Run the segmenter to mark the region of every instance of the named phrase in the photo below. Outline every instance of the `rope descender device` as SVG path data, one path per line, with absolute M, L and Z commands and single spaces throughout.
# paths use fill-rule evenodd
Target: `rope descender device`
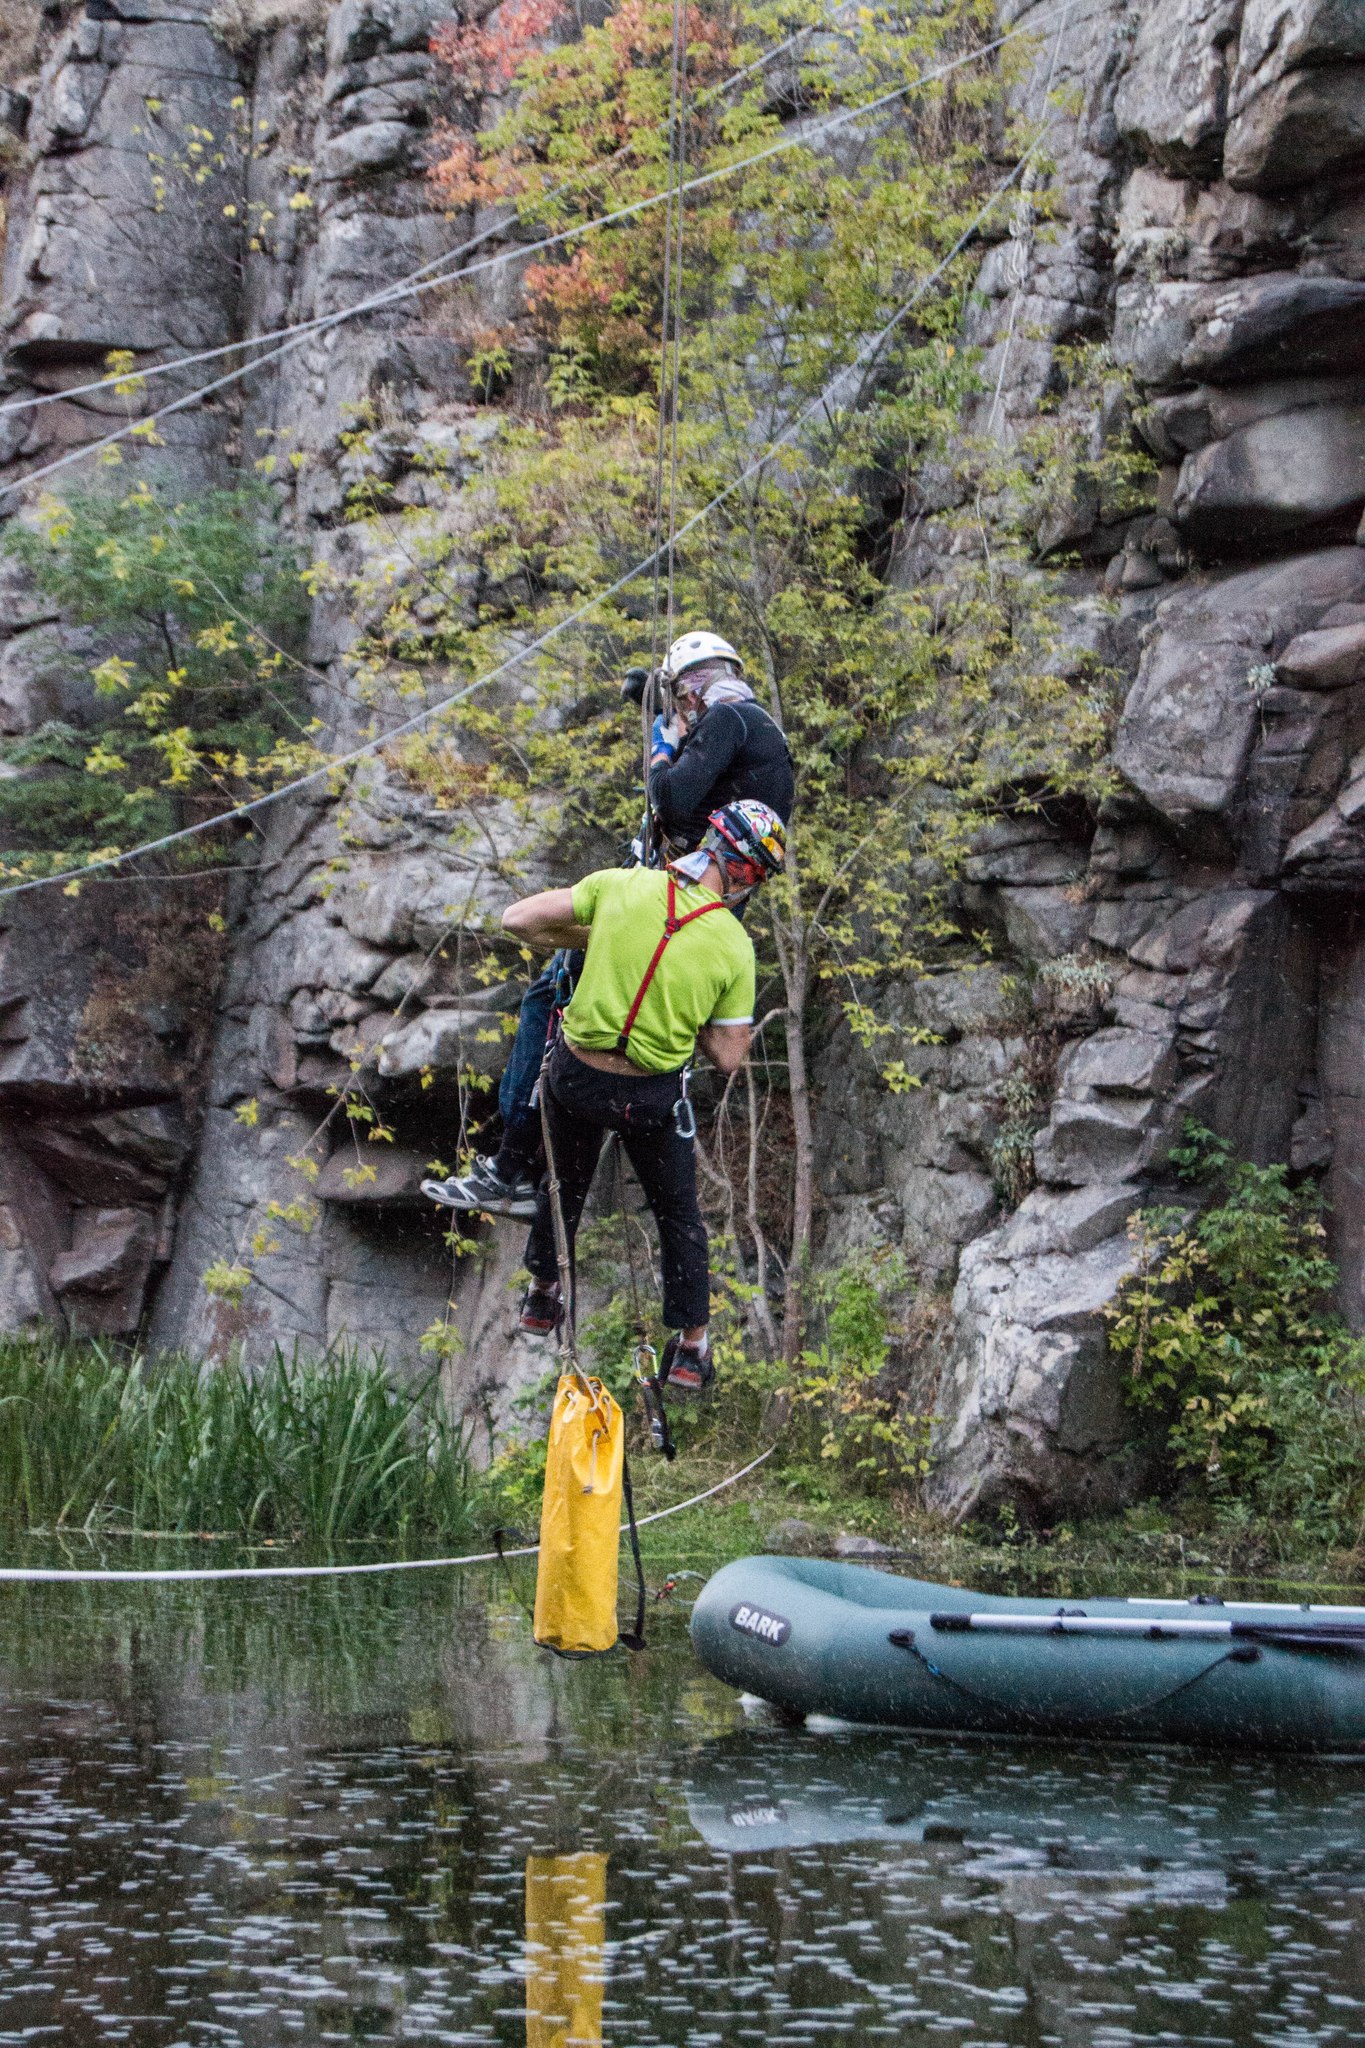
M 653 1346 L 643 1339 L 634 1346 L 633 1361 L 636 1380 L 641 1392 L 642 1402 L 653 1448 L 671 1462 L 676 1458 L 676 1449 L 663 1400 L 662 1389 L 658 1376 L 658 1356 Z M 646 1357 L 650 1363 L 650 1371 L 645 1370 Z

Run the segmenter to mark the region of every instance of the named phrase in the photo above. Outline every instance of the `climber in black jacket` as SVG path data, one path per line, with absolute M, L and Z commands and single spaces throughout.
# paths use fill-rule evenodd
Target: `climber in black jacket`
M 672 686 L 677 710 L 672 718 L 655 718 L 648 792 L 658 827 L 675 851 L 692 851 L 699 843 L 712 810 L 747 797 L 767 805 L 787 824 L 793 807 L 795 786 L 792 760 L 782 730 L 754 698 L 735 648 L 715 634 L 699 631 L 681 636 L 670 648 L 664 673 Z
M 661 840 L 652 857 L 659 863 L 698 848 L 714 811 L 743 799 L 755 799 L 789 823 L 794 801 L 794 768 L 784 735 L 744 681 L 741 657 L 728 642 L 707 630 L 684 634 L 671 645 L 660 679 L 672 687 L 675 711 L 654 719 L 648 794 Z M 478 1157 L 468 1174 L 422 1182 L 423 1192 L 441 1206 L 517 1218 L 533 1217 L 541 1171 L 539 1114 L 533 1100 L 554 1007 L 566 1003 L 583 956 L 559 953 L 523 997 L 516 1035 L 498 1093 L 504 1131 L 498 1154 Z M 641 700 L 629 681 L 623 694 Z

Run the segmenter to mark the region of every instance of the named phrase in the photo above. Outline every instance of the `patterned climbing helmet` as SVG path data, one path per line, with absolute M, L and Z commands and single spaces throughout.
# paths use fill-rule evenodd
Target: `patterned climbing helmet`
M 780 873 L 785 865 L 786 835 L 783 821 L 775 811 L 758 800 L 745 798 L 723 806 L 711 814 L 702 844 L 705 850 L 715 852 L 732 861 L 737 859 L 748 864 L 754 871 L 754 883 Z

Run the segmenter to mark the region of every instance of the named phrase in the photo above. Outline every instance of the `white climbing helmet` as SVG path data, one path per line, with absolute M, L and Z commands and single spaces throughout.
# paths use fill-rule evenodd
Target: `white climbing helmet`
M 665 673 L 669 681 L 675 682 L 688 670 L 710 660 L 723 659 L 733 664 L 737 675 L 743 675 L 742 659 L 732 645 L 717 634 L 706 631 L 693 631 L 680 636 L 669 648 L 665 663 Z

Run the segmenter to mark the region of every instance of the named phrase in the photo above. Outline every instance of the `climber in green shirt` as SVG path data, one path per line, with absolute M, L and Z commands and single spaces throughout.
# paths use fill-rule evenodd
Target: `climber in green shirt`
M 570 891 L 574 923 L 592 931 L 584 968 L 563 1019 L 563 1037 L 575 1052 L 617 1052 L 622 1021 L 646 973 L 667 913 L 670 882 L 678 920 L 688 920 L 668 943 L 667 956 L 651 978 L 629 1033 L 629 1062 L 651 1073 L 675 1073 L 686 1065 L 706 1027 L 752 1024 L 754 997 L 753 946 L 738 921 L 730 915 L 707 923 L 693 914 L 720 901 L 703 883 L 687 884 L 671 870 L 634 868 L 601 870 L 587 876 Z
M 752 1030 L 755 973 L 752 943 L 731 910 L 785 862 L 785 830 L 775 812 L 754 800 L 741 800 L 713 812 L 700 848 L 661 870 L 641 868 L 595 871 L 572 888 L 547 891 L 508 907 L 502 923 L 515 937 L 547 947 L 586 947 L 585 964 L 542 1079 L 548 1136 L 570 1248 L 606 1133 L 618 1131 L 656 1221 L 660 1236 L 664 1320 L 674 1331 L 664 1350 L 659 1378 L 681 1393 L 700 1393 L 714 1377 L 707 1334 L 709 1285 L 707 1234 L 698 1205 L 686 1071 L 698 1045 L 725 1074 L 737 1071 L 747 1054 Z M 523 1330 L 552 1332 L 562 1313 L 549 1185 L 541 1187 L 525 1258 L 532 1278 L 520 1316 Z

